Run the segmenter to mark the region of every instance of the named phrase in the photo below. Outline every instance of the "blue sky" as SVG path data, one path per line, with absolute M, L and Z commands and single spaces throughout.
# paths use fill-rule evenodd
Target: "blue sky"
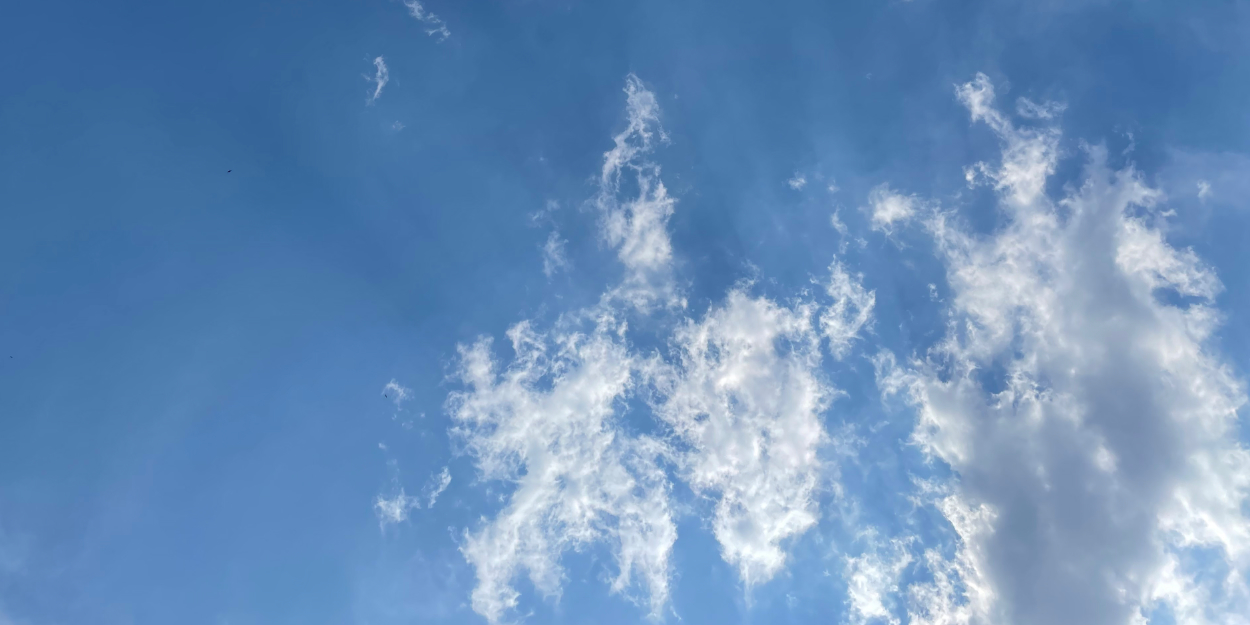
M 1250 432 L 1245 423 L 1250 303 L 1250 3 L 1092 0 L 733 3 L 365 0 L 356 2 L 14 3 L 0 25 L 0 594 L 0 625 L 118 624 L 665 623 L 1245 623 L 1250 610 Z

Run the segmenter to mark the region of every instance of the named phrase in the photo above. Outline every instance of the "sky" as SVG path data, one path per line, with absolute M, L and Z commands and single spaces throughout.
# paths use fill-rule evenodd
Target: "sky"
M 0 16 L 0 443 L 0 625 L 835 623 L 866 625 L 1250 624 L 1250 251 L 1250 1 L 864 0 L 767 3 L 560 0 L 147 3 L 9 2 Z

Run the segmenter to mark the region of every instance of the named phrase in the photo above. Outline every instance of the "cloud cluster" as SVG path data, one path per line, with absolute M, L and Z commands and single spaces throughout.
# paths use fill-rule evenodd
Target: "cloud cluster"
M 1019 128 L 994 107 L 994 90 L 987 77 L 981 75 L 956 90 L 976 121 L 985 121 L 1003 143 L 1001 163 L 976 168 L 997 188 L 1007 224 L 988 236 L 964 232 L 948 214 L 934 209 L 922 220 L 945 264 L 951 294 L 949 332 L 935 347 L 900 366 L 887 351 L 876 358 L 882 393 L 900 395 L 917 407 L 914 443 L 957 474 L 950 493 L 935 503 L 956 532 L 958 545 L 953 560 L 928 550 L 923 557 L 934 580 L 911 588 L 912 623 L 1138 623 L 1163 606 L 1183 623 L 1243 623 L 1250 609 L 1245 581 L 1250 530 L 1245 507 L 1250 486 L 1250 454 L 1238 443 L 1234 428 L 1246 391 L 1209 344 L 1220 317 L 1212 305 L 1221 283 L 1193 252 L 1170 247 L 1159 228 L 1161 194 L 1147 186 L 1133 169 L 1111 170 L 1102 147 L 1087 148 L 1088 162 L 1080 182 L 1056 203 L 1042 193 L 1058 159 L 1056 128 Z
M 549 332 L 522 321 L 509 330 L 511 359 L 498 358 L 488 337 L 460 348 L 456 375 L 465 387 L 447 402 L 459 436 L 484 479 L 515 485 L 502 510 L 463 537 L 462 552 L 478 573 L 472 608 L 495 623 L 517 608 L 520 596 L 513 582 L 523 574 L 544 597 L 558 598 L 563 583 L 562 557 L 567 551 L 606 545 L 617 565 L 611 588 L 644 604 L 652 618 L 662 617 L 669 595 L 669 557 L 677 536 L 670 499 L 674 476 L 715 502 L 711 522 L 725 560 L 737 569 L 746 589 L 773 578 L 786 564 L 785 543 L 813 526 L 819 517 L 816 493 L 826 472 L 819 452 L 829 440 L 821 418 L 836 393 L 820 372 L 825 350 L 840 358 L 870 321 L 876 296 L 835 261 L 820 302 L 805 295 L 788 306 L 749 294 L 749 284 L 735 289 L 699 319 L 681 319 L 670 336 L 658 336 L 668 351 L 643 355 L 626 340 L 627 317 L 663 308 L 680 310 L 685 303 L 673 277 L 672 247 L 666 226 L 675 206 L 648 155 L 664 137 L 655 96 L 632 74 L 625 83 L 627 128 L 614 137 L 614 147 L 606 153 L 595 199 L 603 238 L 616 253 L 625 273 L 594 308 L 566 313 Z M 659 434 L 635 434 L 622 417 L 629 402 L 651 406 Z
M 1058 164 L 1060 133 L 1051 126 L 1022 126 L 995 107 L 994 86 L 980 75 L 955 91 L 975 122 L 986 123 L 1002 144 L 1001 159 L 968 168 L 968 182 L 994 188 L 1004 224 L 989 234 L 973 233 L 940 205 L 878 185 L 867 196 L 871 227 L 888 234 L 919 224 L 946 269 L 946 334 L 926 352 L 903 356 L 873 348 L 877 383 L 888 404 L 900 398 L 914 409 L 916 423 L 907 442 L 944 470 L 918 481 L 910 500 L 941 518 L 936 541 L 853 527 L 867 548 L 843 559 L 849 621 L 857 623 L 972 624 L 1144 623 L 1161 610 L 1183 623 L 1247 623 L 1250 595 L 1244 576 L 1250 565 L 1250 456 L 1234 432 L 1246 392 L 1210 343 L 1221 318 L 1213 305 L 1221 283 L 1191 250 L 1176 249 L 1165 238 L 1162 196 L 1130 168 L 1112 169 L 1101 147 L 1088 147 L 1086 169 L 1060 200 L 1044 191 Z M 825 365 L 844 358 L 872 327 L 876 296 L 837 259 L 818 290 L 779 304 L 742 283 L 700 315 L 684 319 L 667 225 L 674 208 L 650 155 L 664 137 L 655 96 L 631 75 L 626 84 L 628 125 L 605 155 L 594 204 L 603 236 L 625 271 L 595 307 L 567 313 L 547 332 L 522 321 L 509 331 L 511 357 L 499 357 L 486 337 L 461 348 L 455 373 L 464 386 L 448 399 L 456 431 L 484 479 L 513 485 L 501 511 L 465 534 L 461 551 L 478 572 L 472 607 L 495 623 L 519 606 L 515 581 L 524 574 L 542 596 L 560 597 L 563 555 L 572 549 L 607 548 L 615 563 L 611 589 L 645 605 L 653 619 L 663 616 L 669 593 L 669 557 L 677 538 L 671 493 L 677 479 L 710 505 L 708 525 L 747 591 L 776 577 L 787 565 L 789 544 L 820 521 L 818 494 L 839 471 L 821 458 L 832 440 L 824 421 L 838 391 L 826 379 Z M 629 341 L 628 320 L 664 308 L 655 352 L 642 353 Z M 1020 100 L 1017 113 L 1039 124 L 1054 118 L 1063 107 Z M 379 502 L 379 517 L 400 518 L 412 504 L 400 489 L 398 498 Z

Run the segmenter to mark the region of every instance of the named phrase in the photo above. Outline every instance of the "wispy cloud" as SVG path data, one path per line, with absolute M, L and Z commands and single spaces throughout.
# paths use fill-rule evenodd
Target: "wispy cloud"
M 544 203 L 544 207 L 529 214 L 530 221 L 536 224 L 548 219 L 560 209 L 560 204 L 558 201 L 549 199 Z
M 844 237 L 848 234 L 848 228 L 844 222 L 840 218 L 839 211 L 835 210 L 830 217 L 830 224 L 838 234 Z
M 672 274 L 672 246 L 667 226 L 675 205 L 660 177 L 660 167 L 647 159 L 656 143 L 669 140 L 659 121 L 660 109 L 655 96 L 635 75 L 630 74 L 626 81 L 628 127 L 614 137 L 614 147 L 605 154 L 599 181 L 599 192 L 594 201 L 601 217 L 600 228 L 603 237 L 617 252 L 626 272 L 624 281 L 611 294 L 643 311 L 657 303 L 667 306 L 681 306 L 684 302 L 677 293 Z M 622 177 L 632 176 L 636 193 L 622 198 Z
M 391 474 L 391 496 L 379 495 L 374 500 L 374 509 L 381 529 L 385 531 L 388 526 L 401 524 L 409 519 L 411 510 L 418 510 L 423 507 L 432 508 L 439 497 L 451 483 L 450 469 L 444 466 L 440 473 L 433 475 L 428 479 L 420 497 L 407 495 L 400 481 L 398 462 L 392 458 L 386 463 Z M 388 451 L 388 446 L 379 442 L 379 448 L 384 452 Z
M 370 104 L 374 103 L 381 95 L 384 88 L 389 81 L 389 72 L 383 56 L 378 56 L 373 61 L 375 68 L 375 75 L 371 77 L 365 74 L 364 78 L 375 85 L 374 90 L 368 100 Z
M 973 122 L 984 121 L 999 138 L 1003 147 L 1001 162 L 997 168 L 992 168 L 984 163 L 978 163 L 966 170 L 969 183 L 974 185 L 983 176 L 993 182 L 996 189 L 1011 192 L 1005 197 L 1014 205 L 1027 205 L 1042 196 L 1045 181 L 1054 171 L 1058 158 L 1058 144 L 1059 132 L 1057 128 L 1021 128 L 1016 126 L 1002 113 L 993 106 L 995 91 L 988 77 L 979 73 L 973 81 L 956 87 L 956 96 L 969 109 Z
M 865 328 L 870 326 L 876 299 L 875 292 L 865 289 L 862 284 L 862 275 L 853 276 L 848 273 L 842 263 L 836 260 L 829 267 L 830 278 L 825 288 L 827 293 L 832 299 L 832 303 L 821 312 L 819 318 L 820 330 L 829 343 L 829 351 L 839 360 L 849 351 L 852 341 L 858 337 Z
M 549 278 L 562 269 L 568 269 L 569 263 L 565 251 L 566 242 L 560 237 L 558 232 L 552 230 L 542 248 L 543 260 L 543 272 Z
M 396 380 L 392 379 L 385 385 L 380 394 L 393 403 L 397 409 L 402 409 L 403 403 L 411 399 L 411 390 L 399 384 Z
M 447 489 L 451 482 L 451 477 L 449 467 L 444 467 L 437 476 L 432 476 L 424 489 L 424 493 L 427 501 L 426 508 L 432 508 L 435 504 L 439 496 Z
M 793 190 L 800 190 L 806 186 L 807 180 L 803 174 L 796 172 L 787 182 L 788 186 Z
M 420 1 L 416 0 L 404 0 L 404 4 L 408 9 L 411 16 L 425 25 L 427 34 L 431 36 L 437 36 L 439 42 L 445 41 L 451 34 L 444 22 L 434 14 L 428 11 Z
M 1047 102 L 1040 104 L 1035 103 L 1028 99 L 1022 97 L 1017 100 L 1017 114 L 1025 118 L 1043 120 L 1051 120 L 1066 110 L 1067 104 L 1060 102 Z M 1132 141 L 1132 137 L 1130 132 L 1130 141 Z
M 420 501 L 416 498 L 407 496 L 402 488 L 401 488 L 389 498 L 379 495 L 375 500 L 374 508 L 380 524 L 383 529 L 390 525 L 394 525 L 402 523 L 408 519 L 408 510 L 420 507 Z
M 380 529 L 385 531 L 388 526 L 401 524 L 409 518 L 409 511 L 413 509 L 419 509 L 421 504 L 419 499 L 407 495 L 400 482 L 400 474 L 398 461 L 392 458 L 387 461 L 387 467 L 390 474 L 391 489 L 391 496 L 379 495 L 374 499 L 374 510 L 379 522 Z M 382 442 L 377 445 L 384 453 L 388 451 L 388 447 Z

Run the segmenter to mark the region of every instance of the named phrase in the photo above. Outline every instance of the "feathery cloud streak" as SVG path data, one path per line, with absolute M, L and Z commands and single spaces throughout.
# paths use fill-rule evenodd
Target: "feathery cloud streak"
M 444 22 L 436 15 L 428 11 L 419 0 L 404 0 L 404 5 L 408 9 L 410 16 L 422 23 L 426 26 L 426 34 L 432 36 L 437 36 L 439 42 L 445 41 L 451 34 Z
M 367 101 L 372 104 L 381 96 L 383 89 L 389 81 L 389 71 L 383 56 L 378 56 L 373 61 L 375 68 L 375 75 L 371 77 L 365 74 L 364 78 L 368 81 L 374 83 L 375 87 L 373 92 Z

